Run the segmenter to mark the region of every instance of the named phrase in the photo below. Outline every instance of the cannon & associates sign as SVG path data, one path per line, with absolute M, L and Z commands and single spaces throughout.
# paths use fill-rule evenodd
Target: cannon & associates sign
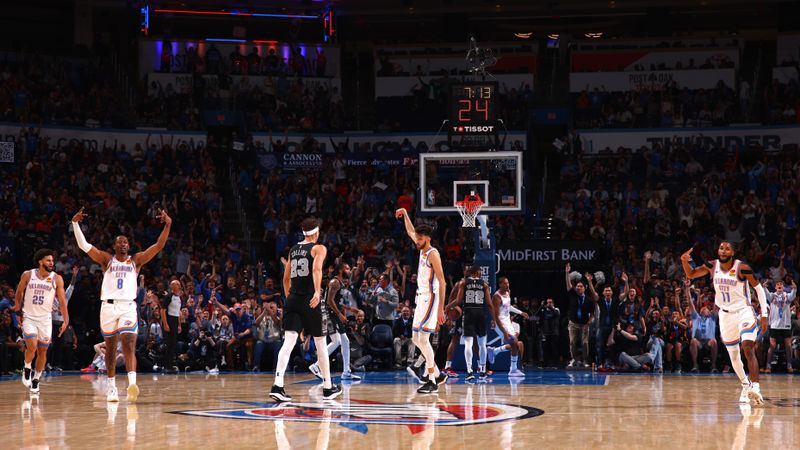
M 510 270 L 545 269 L 563 268 L 567 263 L 583 265 L 595 266 L 603 262 L 604 252 L 599 242 L 591 241 L 563 241 L 544 240 L 540 241 L 511 241 L 498 243 L 497 254 L 500 271 Z
M 257 154 L 259 163 L 263 170 L 278 170 L 284 172 L 290 172 L 300 170 L 321 170 L 326 163 L 330 164 L 338 158 L 336 154 L 324 153 L 312 153 L 272 152 L 262 151 Z M 338 156 L 347 167 L 373 167 L 377 169 L 385 169 L 399 167 L 411 167 L 417 164 L 419 158 L 417 152 L 388 152 L 384 153 L 343 153 Z

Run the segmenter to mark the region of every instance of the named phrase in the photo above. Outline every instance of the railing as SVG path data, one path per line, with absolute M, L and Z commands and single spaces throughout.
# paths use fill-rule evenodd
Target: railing
M 239 188 L 238 174 L 236 170 L 238 166 L 232 157 L 229 157 L 229 177 L 231 185 L 231 192 L 235 201 L 235 203 L 240 223 L 247 254 L 252 262 L 254 261 L 255 255 L 252 243 L 252 239 L 247 216 L 247 213 L 242 203 L 242 197 Z
M 120 63 L 118 55 L 114 52 L 111 56 L 111 62 L 116 80 L 123 93 L 123 94 L 128 102 L 129 106 L 134 107 L 136 102 L 135 86 L 130 82 L 130 78 L 123 67 Z

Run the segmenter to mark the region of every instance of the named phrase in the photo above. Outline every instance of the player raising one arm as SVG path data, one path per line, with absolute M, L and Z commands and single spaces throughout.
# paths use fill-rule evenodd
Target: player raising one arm
M 747 403 L 751 400 L 758 406 L 763 405 L 763 399 L 760 392 L 759 379 L 759 367 L 755 352 L 755 341 L 757 337 L 759 324 L 750 305 L 750 286 L 755 290 L 761 308 L 760 329 L 763 334 L 767 329 L 768 309 L 764 289 L 756 279 L 750 266 L 734 258 L 734 247 L 730 242 L 724 241 L 719 244 L 717 260 L 710 261 L 693 269 L 690 264 L 692 248 L 685 252 L 681 257 L 682 264 L 685 274 L 691 279 L 710 274 L 715 288 L 715 304 L 720 308 L 719 319 L 721 338 L 730 355 L 732 365 L 743 387 L 740 397 L 740 403 Z M 740 353 L 740 343 L 748 363 L 749 373 L 753 383 L 745 374 Z
M 436 332 L 440 325 L 445 322 L 444 303 L 446 286 L 440 255 L 437 249 L 431 246 L 432 228 L 424 224 L 415 228 L 404 208 L 400 208 L 395 212 L 396 218 L 404 220 L 406 232 L 420 252 L 418 268 L 418 283 L 416 297 L 416 306 L 412 330 L 414 343 L 420 350 L 426 361 L 427 378 L 424 385 L 417 389 L 419 393 L 429 394 L 438 392 L 438 386 L 446 381 L 448 376 L 440 372 L 434 360 L 434 352 L 430 342 L 430 333 Z

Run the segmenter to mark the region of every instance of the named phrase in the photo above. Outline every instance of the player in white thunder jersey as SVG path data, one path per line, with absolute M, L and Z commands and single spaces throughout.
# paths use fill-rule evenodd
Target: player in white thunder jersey
M 509 314 L 513 313 L 521 315 L 528 320 L 528 314 L 516 308 L 511 304 L 510 283 L 507 277 L 500 277 L 498 280 L 498 290 L 493 296 L 493 301 L 498 315 L 495 319 L 496 325 L 496 332 L 500 335 L 504 337 L 504 345 L 497 347 L 489 347 L 488 354 L 490 363 L 493 364 L 497 354 L 507 351 L 511 351 L 509 376 L 524 376 L 524 372 L 518 369 L 518 359 L 520 355 L 524 354 L 524 347 L 522 342 L 518 340 L 519 330 L 519 325 L 512 322 Z
M 784 350 L 787 352 L 787 372 L 791 373 L 795 372 L 792 366 L 792 335 L 791 331 L 792 325 L 792 320 L 791 307 L 795 300 L 797 292 L 797 286 L 792 279 L 792 290 L 787 292 L 783 281 L 779 281 L 775 284 L 776 292 L 767 294 L 770 307 L 769 310 L 769 334 L 770 344 L 765 372 L 770 373 L 773 353 L 777 346 L 777 342 L 782 342 Z
M 91 259 L 105 268 L 101 289 L 101 302 L 100 319 L 101 329 L 107 349 L 116 349 L 118 338 L 122 340 L 122 347 L 129 383 L 127 391 L 129 402 L 135 402 L 140 391 L 136 383 L 136 360 L 135 351 L 138 320 L 136 298 L 138 273 L 141 267 L 154 258 L 164 247 L 167 241 L 172 221 L 165 211 L 160 210 L 158 217 L 164 225 L 156 243 L 145 250 L 129 256 L 130 245 L 127 236 L 117 236 L 114 243 L 114 256 L 87 243 L 80 227 L 80 222 L 87 216 L 82 209 L 72 218 L 72 227 L 79 248 L 88 254 Z M 111 402 L 119 401 L 115 380 L 115 352 L 109 351 L 105 354 L 108 373 L 108 387 L 107 400 Z
M 417 393 L 434 394 L 438 392 L 438 386 L 446 381 L 449 376 L 440 372 L 434 360 L 435 354 L 430 342 L 430 334 L 436 332 L 445 321 L 444 307 L 446 286 L 440 255 L 437 249 L 431 246 L 432 228 L 425 224 L 414 227 L 407 212 L 403 207 L 395 211 L 396 218 L 403 219 L 406 232 L 420 252 L 417 277 L 418 281 L 416 296 L 416 306 L 412 328 L 413 333 L 412 340 L 425 358 L 427 375 L 425 379 L 425 384 L 418 389 Z
M 755 342 L 759 329 L 762 334 L 767 330 L 768 309 L 765 291 L 755 278 L 749 265 L 734 259 L 734 248 L 730 242 L 724 241 L 718 247 L 718 259 L 694 268 L 690 265 L 692 249 L 690 249 L 681 256 L 682 264 L 685 274 L 691 279 L 711 274 L 715 291 L 715 304 L 720 308 L 719 319 L 721 338 L 729 353 L 732 366 L 742 384 L 740 403 L 748 403 L 751 399 L 756 406 L 764 405 L 760 391 L 759 380 L 759 366 L 755 351 Z M 761 311 L 760 324 L 756 317 L 750 301 L 750 286 L 755 290 Z M 740 344 L 747 360 L 751 381 L 745 374 L 740 352 Z
M 54 267 L 54 251 L 47 249 L 42 249 L 36 252 L 34 259 L 39 267 L 23 273 L 16 291 L 15 304 L 13 310 L 17 313 L 21 308 L 23 315 L 22 330 L 26 345 L 22 383 L 29 388 L 32 394 L 38 394 L 41 375 L 45 368 L 47 352 L 52 334 L 52 321 L 51 316 L 55 298 L 58 297 L 61 313 L 64 319 L 59 331 L 59 337 L 68 328 L 69 320 L 65 297 L 64 285 L 62 277 L 53 271 Z M 35 356 L 37 357 L 35 372 L 31 380 L 32 362 Z

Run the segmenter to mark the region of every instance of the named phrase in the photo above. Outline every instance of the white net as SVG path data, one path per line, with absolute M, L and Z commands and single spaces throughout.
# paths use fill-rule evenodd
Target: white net
M 479 213 L 483 205 L 482 201 L 471 201 L 467 200 L 457 202 L 456 206 L 462 218 L 462 227 L 476 227 L 476 217 Z

